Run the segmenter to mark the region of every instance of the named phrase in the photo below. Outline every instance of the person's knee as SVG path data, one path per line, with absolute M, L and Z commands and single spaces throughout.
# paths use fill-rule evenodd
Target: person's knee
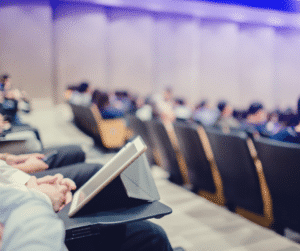
M 162 227 L 153 223 L 149 223 L 148 226 L 147 232 L 151 238 L 151 242 L 153 247 L 155 247 L 155 250 L 169 250 L 168 248 L 170 245 L 169 240 L 166 233 Z
M 146 251 L 150 250 L 163 251 L 171 251 L 172 249 L 168 238 L 163 228 L 151 222 L 147 221 L 141 221 L 139 222 L 133 223 L 129 223 L 127 227 L 128 227 L 129 232 L 127 233 L 127 237 L 134 236 L 134 243 L 135 241 L 134 248 L 137 250 L 141 250 Z

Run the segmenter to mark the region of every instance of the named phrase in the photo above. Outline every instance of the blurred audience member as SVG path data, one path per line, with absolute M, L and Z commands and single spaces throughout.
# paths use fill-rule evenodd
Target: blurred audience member
M 266 125 L 266 129 L 270 135 L 274 135 L 278 133 L 279 131 L 283 129 L 283 127 L 279 122 L 279 116 L 277 112 L 273 112 L 268 115 L 268 121 Z
M 111 99 L 111 106 L 114 107 L 119 110 L 124 112 L 124 114 L 126 114 L 131 113 L 134 109 L 132 100 L 130 96 L 127 91 L 116 91 L 114 95 Z
M 13 90 L 8 90 L 4 92 L 4 99 L 2 105 L 3 110 L 7 120 L 13 125 L 22 125 L 22 123 L 18 115 L 17 116 L 18 108 L 18 99 L 15 98 L 15 94 Z
M 103 92 L 97 91 L 97 95 L 94 93 L 95 96 L 93 100 L 93 103 L 96 104 L 101 114 L 103 119 L 112 119 L 122 117 L 124 116 L 124 111 L 122 110 L 120 110 L 114 107 L 110 104 L 109 96 L 107 93 Z
M 150 96 L 145 99 L 145 101 L 142 99 L 138 99 L 137 105 L 138 109 L 136 112 L 136 116 L 141 120 L 144 121 L 148 121 L 152 119 L 153 115 L 153 110 Z
M 288 122 L 288 127 L 287 127 L 276 134 L 270 137 L 272 139 L 285 142 L 296 143 L 300 143 L 300 128 L 299 117 L 297 116 L 292 116 Z
M 231 106 L 225 101 L 222 101 L 218 103 L 218 108 L 221 114 L 219 119 L 217 123 L 220 127 L 226 130 L 240 128 L 240 124 L 238 120 L 233 117 L 233 110 Z
M 260 135 L 263 136 L 269 136 L 271 135 L 267 132 L 266 125 L 267 119 L 267 115 L 262 104 L 257 102 L 251 104 L 248 110 L 246 121 L 242 124 L 242 129 L 246 131 L 249 135 L 253 135 L 255 137 Z
M 186 104 L 185 100 L 181 99 L 177 98 L 179 99 L 175 99 L 175 103 L 174 112 L 175 115 L 177 120 L 180 121 L 186 121 L 190 119 L 191 119 L 192 115 L 192 111 L 191 110 Z
M 161 94 L 155 94 L 153 98 L 155 111 L 154 112 L 158 114 L 159 118 L 164 122 L 168 124 L 169 124 L 175 121 L 175 117 L 176 118 L 173 111 L 173 92 L 171 88 L 166 88 L 161 96 Z
M 210 107 L 207 101 L 208 100 L 204 100 L 198 105 L 197 105 L 193 115 L 193 120 L 205 126 L 212 126 L 216 124 L 218 119 L 219 119 L 220 113 L 219 111 L 210 108 Z
M 73 92 L 78 90 L 78 86 L 76 85 L 68 85 L 68 86 L 64 94 L 64 99 L 67 101 L 69 101 L 73 93 Z
M 13 125 L 23 125 L 20 118 L 17 113 L 18 111 L 22 111 L 28 113 L 30 112 L 30 102 L 27 94 L 25 91 L 21 91 L 17 89 L 13 89 L 10 80 L 10 76 L 8 75 L 2 75 L 0 85 L 1 96 L 0 100 L 1 104 L 1 113 L 6 116 L 6 117 L 10 122 Z
M 75 105 L 90 106 L 91 104 L 91 99 L 92 99 L 91 95 L 89 91 L 89 84 L 86 82 L 84 82 L 80 84 L 77 90 L 73 91 L 69 101 L 70 103 Z
M 5 91 L 5 89 L 9 89 L 11 88 L 10 77 L 8 74 L 5 74 L 1 76 L 0 79 L 0 91 Z

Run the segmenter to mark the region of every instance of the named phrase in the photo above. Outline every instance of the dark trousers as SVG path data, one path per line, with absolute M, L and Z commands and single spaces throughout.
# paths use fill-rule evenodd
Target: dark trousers
M 129 223 L 103 229 L 103 232 L 98 235 L 84 238 L 85 239 L 79 239 L 66 243 L 67 246 L 70 251 L 79 251 L 83 250 L 96 251 L 160 251 L 171 251 L 172 249 L 165 231 L 159 226 L 148 221 L 139 221 L 137 222 Z M 52 169 L 37 173 L 34 175 L 38 178 L 48 175 L 53 175 L 60 172 L 64 177 L 72 179 L 76 184 L 78 189 L 98 171 L 102 166 L 97 164 L 79 163 L 56 169 Z
M 67 242 L 66 244 L 69 251 L 86 251 L 84 250 L 93 251 L 171 251 L 173 250 L 170 244 L 167 236 L 164 230 L 159 226 L 151 222 L 147 221 L 139 221 L 111 227 L 103 229 L 102 233 L 98 235 L 88 237 Z
M 80 146 L 74 145 L 65 145 L 67 146 L 63 146 L 48 148 L 44 149 L 41 153 L 45 154 L 49 153 L 53 151 L 57 151 L 57 155 L 56 155 L 52 157 L 47 161 L 46 161 L 49 166 L 49 169 L 52 169 L 67 166 L 78 163 L 81 163 L 85 161 L 85 154 Z

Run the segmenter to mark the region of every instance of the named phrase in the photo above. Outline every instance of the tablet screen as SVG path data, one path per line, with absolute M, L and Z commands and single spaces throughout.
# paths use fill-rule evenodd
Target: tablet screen
M 77 212 L 105 187 L 113 180 L 123 171 L 146 150 L 146 146 L 140 136 L 135 139 L 135 140 L 127 144 L 103 167 L 83 186 L 75 193 L 73 199 L 71 207 L 70 206 L 69 216 L 73 216 Z

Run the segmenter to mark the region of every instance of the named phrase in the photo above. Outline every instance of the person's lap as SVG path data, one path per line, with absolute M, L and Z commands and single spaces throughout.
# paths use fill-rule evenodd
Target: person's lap
M 96 251 L 152 251 L 173 251 L 167 236 L 164 230 L 159 226 L 151 222 L 147 221 L 139 221 L 137 222 L 129 223 L 105 228 L 97 235 L 92 236 L 81 239 L 70 241 L 66 243 L 69 251 L 79 251 L 83 250 Z
M 57 168 L 71 165 L 84 162 L 85 160 L 85 154 L 81 147 L 76 145 L 67 145 L 65 146 L 53 147 L 44 149 L 41 153 L 45 154 L 49 153 L 53 151 L 57 152 L 57 155 L 54 156 L 47 161 L 48 166 L 49 164 L 49 169 Z

